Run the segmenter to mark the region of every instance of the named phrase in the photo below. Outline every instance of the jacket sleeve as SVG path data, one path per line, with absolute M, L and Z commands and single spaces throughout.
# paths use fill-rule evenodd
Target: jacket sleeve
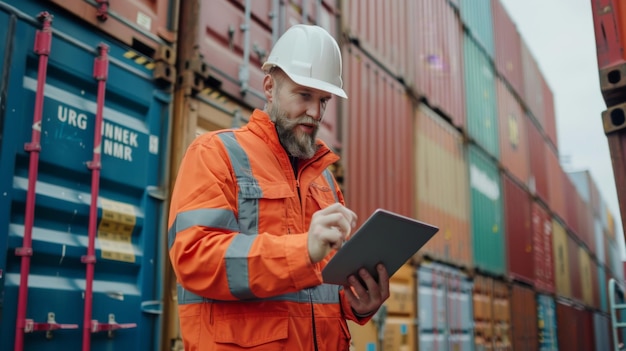
M 181 163 L 171 198 L 168 226 L 169 255 L 179 283 L 188 291 L 207 298 L 219 300 L 232 300 L 269 297 L 300 290 L 304 288 L 321 284 L 322 280 L 319 265 L 312 264 L 307 253 L 307 234 L 262 233 L 258 234 L 240 233 L 237 221 L 237 185 L 226 150 L 220 140 L 213 135 L 198 137 L 188 149 Z

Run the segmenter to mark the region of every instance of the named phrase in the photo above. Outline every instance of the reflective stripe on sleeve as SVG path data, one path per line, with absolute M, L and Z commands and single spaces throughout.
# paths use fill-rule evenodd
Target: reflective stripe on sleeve
M 336 304 L 340 303 L 340 297 L 339 292 L 342 288 L 341 286 L 328 284 L 323 284 L 308 289 L 304 289 L 300 291 L 267 298 L 251 298 L 244 301 L 253 302 L 271 301 L 280 302 L 310 303 L 311 301 L 316 304 Z M 223 301 L 208 299 L 197 295 L 185 289 L 177 283 L 178 304 L 187 304 L 208 302 L 217 303 L 223 302 Z
M 173 224 L 168 231 L 168 242 L 169 248 L 171 248 L 178 233 L 193 226 L 202 226 L 216 229 L 220 229 L 227 232 L 235 232 L 239 230 L 235 215 L 232 211 L 224 209 L 197 209 L 183 212 L 177 214 Z

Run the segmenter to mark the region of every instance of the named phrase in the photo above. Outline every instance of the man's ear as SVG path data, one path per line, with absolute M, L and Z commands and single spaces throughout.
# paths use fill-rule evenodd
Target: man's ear
M 271 103 L 273 99 L 273 96 L 276 91 L 275 81 L 274 80 L 270 74 L 266 74 L 264 77 L 263 82 L 263 91 L 265 96 L 268 103 Z

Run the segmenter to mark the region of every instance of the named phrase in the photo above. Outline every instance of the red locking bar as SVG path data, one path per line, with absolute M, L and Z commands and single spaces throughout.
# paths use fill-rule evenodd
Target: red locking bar
M 47 73 L 48 56 L 50 55 L 52 34 L 51 25 L 53 16 L 46 12 L 41 12 L 38 17 L 42 24 L 42 29 L 36 32 L 34 47 L 35 53 L 39 55 L 39 62 L 32 131 L 31 142 L 25 145 L 25 150 L 30 153 L 26 202 L 24 226 L 24 233 L 22 247 L 16 248 L 15 255 L 21 256 L 20 279 L 16 323 L 14 351 L 22 351 L 24 346 L 24 336 L 26 324 L 26 315 L 28 295 L 28 279 L 30 267 L 30 258 L 32 254 L 32 231 L 34 223 L 36 184 L 38 173 L 38 167 L 42 121 L 42 112 L 44 96 L 44 90 Z

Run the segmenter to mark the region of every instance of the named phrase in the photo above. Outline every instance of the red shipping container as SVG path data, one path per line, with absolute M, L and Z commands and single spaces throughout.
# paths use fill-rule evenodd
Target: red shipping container
M 596 309 L 600 310 L 602 306 L 601 305 L 600 286 L 603 282 L 599 282 L 599 275 L 598 271 L 599 267 L 598 263 L 592 258 L 591 264 L 592 286 L 593 299 L 593 303 L 592 307 L 596 308 Z M 608 288 L 608 284 L 604 290 L 606 291 Z
M 417 21 L 410 17 L 412 13 L 410 7 L 413 2 L 399 1 L 384 2 L 376 0 L 363 0 L 359 1 L 342 1 L 342 32 L 354 43 L 394 76 L 403 80 L 410 86 L 414 77 L 413 65 L 410 61 L 413 43 L 409 39 L 409 34 L 420 33 L 412 28 Z
M 529 147 L 529 141 L 527 135 L 527 124 L 525 121 L 526 117 L 521 106 L 518 101 L 512 94 L 509 89 L 499 77 L 496 81 L 496 90 L 498 115 L 500 150 L 500 159 L 503 167 L 519 181 L 527 186 L 530 174 Z
M 572 237 L 568 232 L 568 251 L 570 280 L 571 286 L 572 298 L 580 302 L 583 302 L 582 284 L 580 267 L 579 250 L 580 246 Z
M 515 183 L 510 177 L 503 175 L 502 178 L 504 190 L 505 232 L 506 232 L 508 271 L 509 276 L 516 280 L 532 284 L 534 279 L 534 262 L 532 249 L 533 247 L 533 240 L 531 224 L 531 204 L 529 194 Z
M 540 130 L 543 130 L 545 122 L 544 115 L 543 89 L 544 79 L 536 61 L 523 39 L 521 41 L 521 52 L 524 83 L 524 93 L 523 100 L 533 117 L 539 122 Z
M 159 46 L 171 46 L 176 39 L 174 24 L 177 20 L 173 17 L 177 12 L 172 10 L 177 0 L 140 0 L 110 1 L 98 3 L 94 1 L 76 0 L 50 0 L 68 10 L 81 19 L 88 22 L 102 31 L 123 42 L 134 49 L 147 56 L 153 58 L 159 53 Z M 170 57 L 172 61 L 176 57 Z
M 579 237 L 591 252 L 595 255 L 596 250 L 595 247 L 595 242 L 593 222 L 593 215 L 591 209 L 587 203 L 582 198 L 576 191 L 576 204 L 577 208 L 578 232 Z
M 626 38 L 624 35 L 624 21 L 626 18 L 626 6 L 621 5 L 619 1 L 613 0 L 591 0 L 594 25 L 597 59 L 599 69 L 604 69 L 615 65 L 622 62 L 626 59 L 626 55 L 624 41 Z
M 593 316 L 590 311 L 584 310 L 580 307 L 575 307 L 558 300 L 556 305 L 558 345 L 559 350 L 576 351 L 587 351 L 595 349 L 594 338 Z
M 524 86 L 521 56 L 521 38 L 513 21 L 499 0 L 491 0 L 494 31 L 495 51 L 495 63 L 497 71 L 505 78 L 506 82 L 510 85 L 517 96 L 524 97 Z
M 410 217 L 414 215 L 414 164 L 415 160 L 413 152 L 414 134 L 412 102 L 406 93 L 404 86 L 369 58 L 357 46 L 345 46 L 343 51 L 345 88 L 350 98 L 341 102 L 345 123 L 342 156 L 345 161 L 345 188 L 347 205 L 356 212 L 361 223 L 375 209 L 381 207 Z
M 564 186 L 564 190 L 566 206 L 566 214 L 565 223 L 569 229 L 575 233 L 578 238 L 578 232 L 579 232 L 577 215 L 578 217 L 578 211 L 577 202 L 578 194 L 575 187 L 571 181 L 566 173 L 563 173 L 562 181 Z
M 548 191 L 549 197 L 548 206 L 555 215 L 564 222 L 567 216 L 566 203 L 564 189 L 564 185 L 562 180 L 565 174 L 559 162 L 558 156 L 554 149 L 548 147 L 546 150 L 546 155 L 548 183 Z
M 549 141 L 550 141 L 554 150 L 558 150 L 557 127 L 556 118 L 556 114 L 554 102 L 554 96 L 552 91 L 544 79 L 542 86 L 543 86 L 543 94 L 544 116 L 544 129 Z
M 416 89 L 425 99 L 430 107 L 439 111 L 450 120 L 456 127 L 464 127 L 466 123 L 466 117 L 463 62 L 463 30 L 462 23 L 458 15 L 446 0 L 417 0 L 408 2 L 412 5 L 410 16 L 416 27 L 413 33 L 415 50 L 412 56 L 417 61 L 410 61 L 417 68 L 413 80 Z
M 549 203 L 548 178 L 547 180 L 548 175 L 546 169 L 546 157 L 547 145 L 544 138 L 531 118 L 528 117 L 524 119 L 526 123 L 528 136 L 528 141 L 530 153 L 530 175 L 528 187 L 531 193 L 542 199 L 545 203 Z
M 532 218 L 533 247 L 534 269 L 534 285 L 537 290 L 549 293 L 554 293 L 555 289 L 554 272 L 553 246 L 552 229 L 552 220 L 549 213 L 542 205 L 537 202 L 533 202 L 531 214 Z

